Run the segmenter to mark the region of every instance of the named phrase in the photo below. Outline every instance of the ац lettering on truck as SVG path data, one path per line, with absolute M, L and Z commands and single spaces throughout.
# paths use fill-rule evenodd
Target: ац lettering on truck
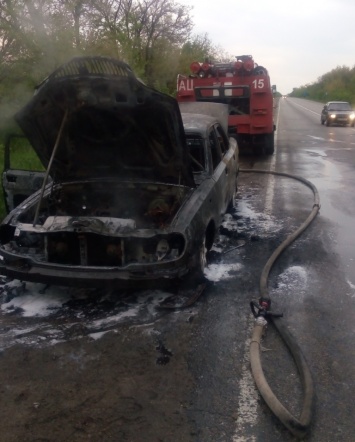
M 270 85 L 270 79 L 267 69 L 256 64 L 250 55 L 237 56 L 235 61 L 224 63 L 194 62 L 190 64 L 191 74 L 187 76 L 179 74 L 177 80 L 177 101 L 182 102 L 217 102 L 229 105 L 228 131 L 230 136 L 235 137 L 241 150 L 245 148 L 251 149 L 254 153 L 270 155 L 274 154 L 274 135 L 275 127 L 273 117 L 273 94 L 275 87 Z

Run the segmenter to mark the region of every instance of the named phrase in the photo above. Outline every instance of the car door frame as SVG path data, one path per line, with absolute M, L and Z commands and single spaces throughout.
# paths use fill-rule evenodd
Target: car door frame
M 14 134 L 10 134 L 5 138 L 4 151 L 4 168 L 2 174 L 2 186 L 5 208 L 8 213 L 21 203 L 23 201 L 41 188 L 45 175 L 46 171 L 41 171 L 21 169 L 11 167 L 11 159 L 14 140 L 23 139 L 28 141 L 24 135 Z M 33 148 L 29 145 L 31 149 Z

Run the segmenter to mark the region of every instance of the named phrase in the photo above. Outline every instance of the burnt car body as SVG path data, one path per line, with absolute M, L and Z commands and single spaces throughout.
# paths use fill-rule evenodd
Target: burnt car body
M 238 149 L 235 141 L 228 139 L 220 122 L 213 116 L 181 112 L 175 99 L 146 86 L 134 75 L 128 65 L 113 59 L 98 57 L 80 57 L 72 60 L 55 71 L 38 87 L 32 100 L 14 117 L 45 167 L 47 172 L 27 175 L 31 185 L 26 185 L 25 172 L 4 168 L 3 185 L 9 213 L 0 225 L 0 274 L 21 280 L 71 286 L 145 287 L 182 277 L 192 271 L 202 272 L 207 251 L 211 246 L 223 216 L 235 196 L 238 167 Z M 25 199 L 26 187 L 28 192 L 39 189 Z M 7 146 L 5 158 L 10 154 Z
M 335 101 L 331 101 L 326 104 L 323 108 L 321 114 L 321 125 L 325 124 L 326 126 L 330 126 L 331 124 L 344 125 L 349 125 L 354 128 L 355 120 L 355 114 L 349 102 Z

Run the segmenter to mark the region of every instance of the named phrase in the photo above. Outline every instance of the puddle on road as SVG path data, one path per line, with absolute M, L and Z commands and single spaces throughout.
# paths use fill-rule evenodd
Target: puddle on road
M 338 144 L 349 145 L 355 145 L 355 142 L 350 142 L 347 140 L 338 140 L 334 138 L 333 137 L 334 133 L 330 133 L 328 138 L 324 138 L 310 135 L 307 136 L 315 141 L 315 143 L 320 142 L 321 142 L 324 147 L 324 143 Z M 345 150 L 350 150 L 349 148 L 345 148 Z M 350 134 L 350 137 L 354 136 L 352 135 L 354 134 Z M 325 146 L 328 148 L 329 148 L 329 146 Z
M 334 228 L 334 232 L 332 236 L 332 247 L 334 247 L 343 263 L 343 267 L 347 272 L 349 276 L 349 280 L 353 279 L 355 284 L 355 242 L 353 233 L 354 211 L 353 205 L 349 204 L 352 199 L 347 183 L 347 179 L 353 179 L 353 171 L 346 165 L 338 165 L 326 160 L 322 160 L 322 164 L 323 168 L 321 177 L 313 177 L 311 180 L 318 190 L 320 197 L 320 216 L 331 221 Z
M 320 150 L 316 150 L 308 148 L 307 147 L 306 153 L 314 157 L 316 157 L 327 158 L 327 154 Z

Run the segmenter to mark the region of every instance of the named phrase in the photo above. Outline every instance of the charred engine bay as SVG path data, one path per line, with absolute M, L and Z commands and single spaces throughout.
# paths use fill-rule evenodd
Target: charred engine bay
M 19 212 L 16 220 L 20 223 L 21 233 L 13 235 L 3 230 L 3 238 L 9 237 L 7 248 L 21 254 L 30 254 L 38 260 L 71 265 L 122 265 L 132 262 L 153 262 L 159 259 L 157 252 L 157 238 L 152 238 L 148 230 L 158 231 L 170 225 L 190 189 L 186 187 L 162 184 L 128 183 L 106 181 L 59 184 L 50 189 L 42 200 L 37 224 L 33 225 L 37 205 L 29 205 Z M 168 239 L 172 245 L 171 252 L 178 256 L 184 248 L 184 239 L 177 234 Z M 163 248 L 164 235 L 162 234 L 161 239 Z M 84 248 L 85 254 L 81 253 Z

